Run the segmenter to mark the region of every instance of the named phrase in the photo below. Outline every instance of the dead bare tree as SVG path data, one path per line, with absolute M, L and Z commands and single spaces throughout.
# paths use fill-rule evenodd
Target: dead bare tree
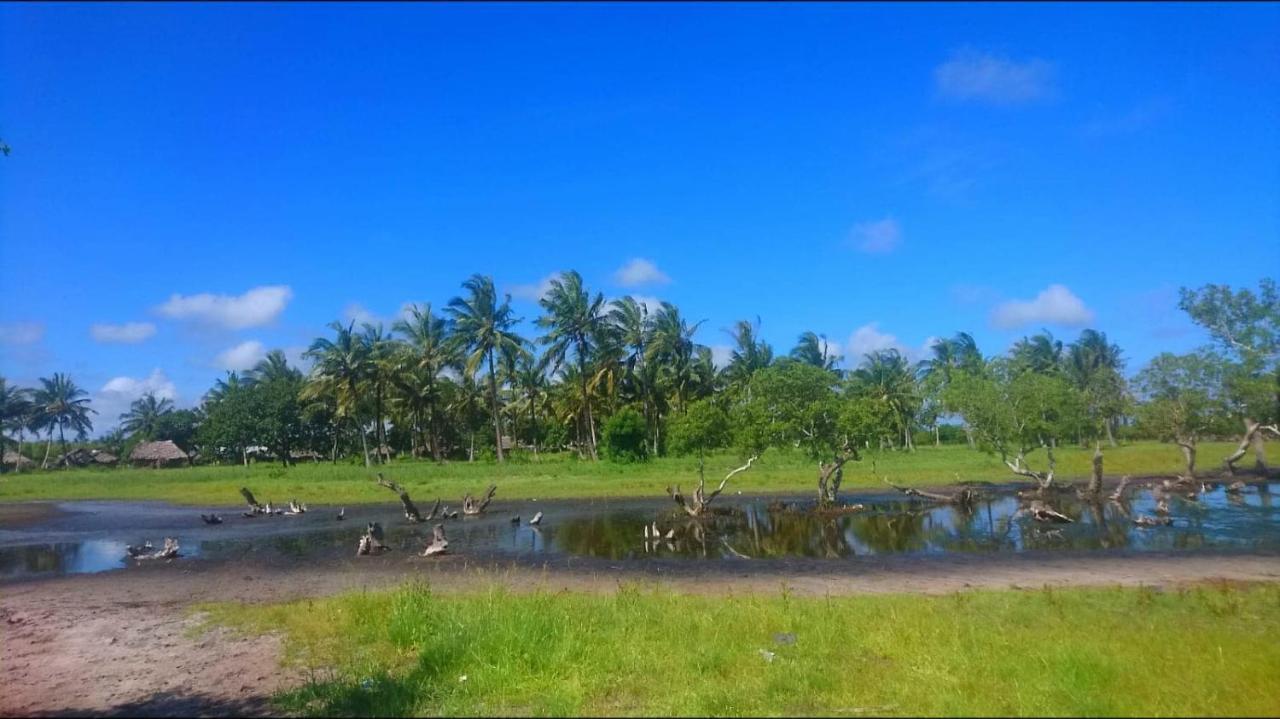
M 1027 508 L 1019 510 L 1019 513 L 1024 513 L 1028 514 L 1035 520 L 1041 522 L 1071 523 L 1075 521 L 1071 518 L 1055 510 L 1042 500 L 1033 500 Z
M 729 472 L 722 480 L 717 488 L 708 495 L 705 490 L 705 477 L 700 477 L 699 484 L 691 499 L 685 498 L 678 485 L 667 487 L 667 491 L 674 501 L 682 507 L 690 516 L 697 517 L 706 513 L 710 504 L 724 489 L 728 480 L 737 474 L 750 468 L 759 455 L 752 455 L 744 465 Z
M 377 483 L 381 486 L 388 488 L 397 493 L 403 506 L 405 517 L 411 522 L 422 522 L 430 519 L 430 516 L 424 519 L 404 488 L 396 482 L 384 479 L 382 473 L 377 473 Z M 439 507 L 439 499 L 435 505 Z M 434 516 L 434 508 L 432 513 Z
M 420 556 L 431 556 L 446 553 L 448 545 L 443 524 L 436 524 L 433 529 L 433 539 L 425 548 Z
M 1007 467 L 1016 475 L 1034 479 L 1037 483 L 1039 490 L 1043 492 L 1052 486 L 1055 478 L 1056 460 L 1052 443 L 1047 443 L 1042 440 L 1041 444 L 1046 450 L 1048 468 L 1046 472 L 1040 472 L 1033 470 L 1026 464 L 1025 451 L 1020 449 L 1011 462 L 1002 450 L 1002 459 Z
M 1120 503 L 1127 501 L 1125 494 L 1130 485 L 1130 478 L 1128 475 L 1124 475 L 1115 489 L 1109 497 L 1110 501 Z
M 469 516 L 475 516 L 483 513 L 496 492 L 496 484 L 491 484 L 486 491 L 482 498 L 478 501 L 474 499 L 470 493 L 466 494 L 463 499 L 463 514 Z
M 1280 425 L 1264 425 L 1257 421 L 1245 417 L 1244 421 L 1245 433 L 1235 451 L 1224 459 L 1227 475 L 1234 475 L 1236 470 L 1236 464 L 1247 452 L 1252 445 L 1255 451 L 1255 469 L 1260 473 L 1266 473 L 1263 444 L 1263 433 L 1268 431 L 1280 437 Z

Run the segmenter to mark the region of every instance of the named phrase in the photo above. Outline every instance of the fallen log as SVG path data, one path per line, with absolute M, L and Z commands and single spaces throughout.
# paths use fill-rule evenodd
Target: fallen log
M 366 533 L 360 538 L 357 550 L 357 555 L 367 555 L 381 552 L 390 548 L 383 543 L 384 535 L 382 526 L 377 522 L 372 522 L 367 525 Z
M 178 542 L 173 537 L 165 537 L 163 548 L 153 551 L 153 547 L 149 540 L 144 542 L 143 547 L 126 546 L 126 551 L 129 557 L 139 561 L 161 559 L 170 560 L 180 556 L 180 548 Z
M 1071 523 L 1075 521 L 1071 518 L 1057 511 L 1041 500 L 1033 500 L 1025 511 L 1035 520 L 1040 522 Z
M 223 519 L 219 515 L 215 514 L 206 515 L 202 513 L 200 516 L 202 520 L 205 524 L 212 525 L 223 524 Z
M 411 500 L 406 490 L 396 482 L 384 479 L 382 473 L 377 473 L 377 483 L 397 493 L 402 504 L 405 516 L 410 522 L 420 522 L 425 521 L 415 504 Z
M 1134 524 L 1140 527 L 1146 527 L 1167 526 L 1171 525 L 1173 520 L 1169 516 L 1156 517 L 1145 515 L 1141 515 L 1133 519 Z
M 463 499 L 463 514 L 469 516 L 476 516 L 483 513 L 496 492 L 496 484 L 490 484 L 482 498 L 478 501 L 474 499 L 470 493 L 466 494 Z
M 981 495 L 971 488 L 966 487 L 953 494 L 945 494 L 906 487 L 896 485 L 888 481 L 887 477 L 880 476 L 881 481 L 896 490 L 906 495 L 920 498 L 933 502 L 963 506 L 972 506 Z M 875 471 L 875 466 L 873 462 L 873 474 Z

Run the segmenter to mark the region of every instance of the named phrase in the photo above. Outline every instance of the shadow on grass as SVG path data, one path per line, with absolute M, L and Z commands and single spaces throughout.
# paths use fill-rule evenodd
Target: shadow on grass
M 229 698 L 197 692 L 182 691 L 174 692 L 166 691 L 156 693 L 144 699 L 114 705 L 104 710 L 59 710 L 35 712 L 29 716 L 42 717 L 73 717 L 82 716 L 105 717 L 179 717 L 198 716 L 221 717 L 256 716 L 277 716 L 282 712 L 273 705 L 268 696 L 252 696 L 240 698 Z

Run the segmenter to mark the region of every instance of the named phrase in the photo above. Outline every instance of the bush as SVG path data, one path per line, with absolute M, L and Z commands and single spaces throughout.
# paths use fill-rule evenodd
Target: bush
M 728 415 L 708 399 L 692 402 L 684 414 L 673 417 L 669 424 L 667 436 L 670 449 L 678 455 L 694 454 L 727 446 L 730 440 L 730 425 Z
M 609 461 L 620 463 L 642 462 L 648 458 L 647 443 L 647 430 L 644 417 L 634 409 L 624 408 L 608 419 L 604 424 L 603 431 L 604 454 Z

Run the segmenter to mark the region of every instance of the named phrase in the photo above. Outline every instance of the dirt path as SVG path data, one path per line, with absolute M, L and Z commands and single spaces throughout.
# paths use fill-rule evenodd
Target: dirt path
M 408 578 L 424 578 L 438 591 L 459 591 L 499 582 L 519 591 L 538 589 L 610 592 L 626 581 L 649 583 L 683 592 L 729 594 L 777 592 L 785 585 L 794 594 L 814 595 L 891 592 L 943 593 L 972 588 L 1038 588 L 1042 586 L 1123 585 L 1168 585 L 1217 579 L 1243 582 L 1280 580 L 1280 556 L 1198 554 L 1109 556 L 1017 555 L 861 559 L 836 566 L 822 561 L 757 561 L 708 565 L 688 561 L 619 563 L 600 560 L 563 560 L 546 564 L 480 563 L 459 556 L 430 561 L 396 555 L 320 567 L 240 565 L 196 561 L 91 575 L 75 575 L 0 585 L 0 687 L 0 715 L 189 715 L 220 716 L 269 714 L 271 693 L 302 678 L 280 667 L 280 640 L 275 636 L 239 637 L 219 628 L 202 634 L 193 606 L 205 601 L 278 601 L 327 595 L 346 590 L 392 586 Z

